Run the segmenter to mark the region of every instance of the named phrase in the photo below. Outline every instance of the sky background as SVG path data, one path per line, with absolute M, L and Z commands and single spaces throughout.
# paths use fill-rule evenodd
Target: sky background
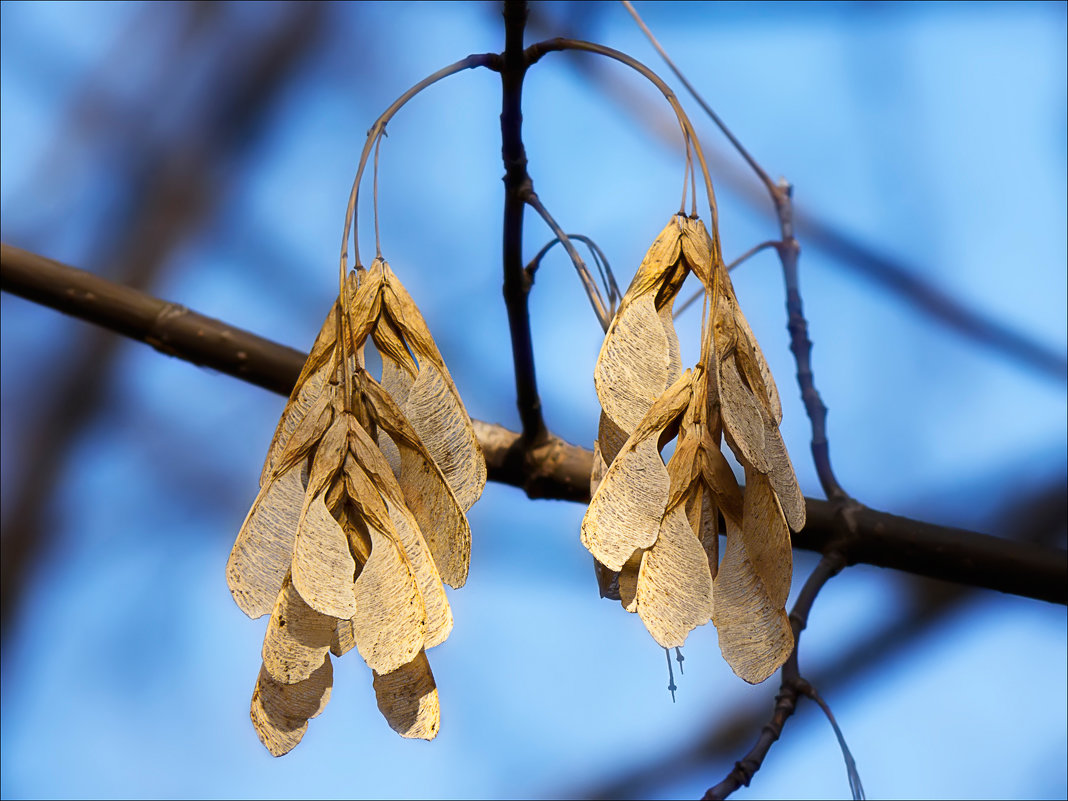
M 292 754 L 273 760 L 247 720 L 266 619 L 250 622 L 232 602 L 222 568 L 256 489 L 261 463 L 285 399 L 3 294 L 0 366 L 3 530 L 29 487 L 55 473 L 38 518 L 42 545 L 3 640 L 0 794 L 6 797 L 701 797 L 750 746 L 772 706 L 777 680 L 749 687 L 722 662 L 712 625 L 691 633 L 676 703 L 669 697 L 664 656 L 637 619 L 598 597 L 589 555 L 579 543 L 580 504 L 528 500 L 519 489 L 491 483 L 470 514 L 474 545 L 468 585 L 449 594 L 457 623 L 448 641 L 428 653 L 443 703 L 441 733 L 433 743 L 402 741 L 377 713 L 369 670 L 355 654 L 336 661 L 332 700 Z M 424 76 L 470 53 L 500 50 L 504 36 L 497 3 L 233 4 L 88 4 L 0 3 L 0 231 L 3 241 L 121 281 L 305 351 L 333 300 L 345 204 L 367 128 L 395 97 Z M 673 58 L 766 169 L 791 180 L 802 220 L 817 220 L 1064 359 L 1066 336 L 1066 4 L 639 3 L 637 7 Z M 871 663 L 820 686 L 849 742 L 870 798 L 1065 797 L 1068 792 L 1066 608 L 984 591 L 961 596 L 937 583 L 858 565 L 831 581 L 817 599 L 801 648 L 802 672 L 816 680 L 870 642 Z M 1060 507 L 1049 544 L 1065 546 L 1066 379 L 960 334 L 810 240 L 801 225 L 801 283 L 836 471 L 844 487 L 871 508 L 1005 536 L 1027 534 L 1031 498 Z M 383 253 L 422 309 L 472 417 L 518 428 L 500 269 L 500 78 L 485 70 L 459 74 L 423 93 L 393 119 L 380 155 L 380 217 Z M 548 55 L 527 75 L 524 136 L 535 190 L 563 228 L 597 240 L 623 286 L 677 206 L 683 165 L 676 139 L 661 137 L 667 107 L 640 78 L 588 56 Z M 554 434 L 591 447 L 599 414 L 591 377 L 602 334 L 565 254 L 557 247 L 540 268 L 530 302 L 542 408 Z M 784 397 L 783 433 L 805 495 L 820 497 L 787 338 L 781 272 L 768 251 L 733 272 L 734 286 Z M 793 718 L 743 798 L 849 797 L 845 771 L 831 728 L 811 703 Z M 682 97 L 712 158 L 727 259 L 777 234 L 770 203 L 693 102 Z M 667 70 L 620 4 L 534 3 L 526 41 L 573 34 L 628 52 L 667 77 Z M 265 96 L 251 100 L 238 88 L 257 44 L 303 33 L 303 47 Z M 702 758 L 682 758 L 724 724 L 751 717 L 735 745 Z M 697 357 L 698 307 L 678 321 L 685 362 Z M 525 259 L 552 237 L 534 214 L 526 214 Z M 374 255 L 369 201 L 359 217 L 364 260 Z M 817 556 L 796 553 L 794 596 Z

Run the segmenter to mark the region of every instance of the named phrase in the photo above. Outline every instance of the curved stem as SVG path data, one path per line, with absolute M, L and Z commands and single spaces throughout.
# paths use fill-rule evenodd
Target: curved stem
M 613 314 L 616 305 L 621 296 L 607 257 L 593 239 L 585 235 L 572 233 L 567 235 L 571 240 L 580 241 L 586 245 L 591 254 L 608 297 L 608 304 L 609 316 Z M 542 261 L 552 247 L 561 242 L 560 237 L 554 237 L 530 260 L 524 269 L 532 281 Z
M 749 153 L 710 106 L 696 90 L 674 63 L 628 0 L 622 0 L 623 5 L 631 15 L 654 47 L 680 81 L 749 165 L 771 193 L 775 194 L 775 185 L 764 169 Z
M 379 212 L 378 197 L 379 159 L 380 146 L 382 139 L 387 135 L 383 126 L 381 134 L 376 140 L 374 150 L 373 181 L 373 215 L 375 235 L 376 253 L 376 258 L 382 258 L 380 242 Z
M 347 306 L 346 281 L 348 270 L 348 255 L 347 248 L 349 232 L 352 228 L 356 268 L 361 268 L 358 240 L 358 226 L 352 226 L 358 204 L 359 187 L 370 151 L 384 133 L 386 125 L 401 107 L 421 91 L 440 80 L 463 70 L 482 66 L 493 68 L 499 65 L 499 57 L 495 54 L 472 54 L 434 73 L 413 86 L 393 102 L 376 121 L 369 131 L 361 156 L 347 205 L 339 264 L 339 335 L 341 339 L 341 348 L 345 389 L 345 401 L 346 407 L 352 402 L 349 371 L 349 351 L 354 343 L 350 342 L 350 331 L 346 311 Z M 381 257 L 379 243 L 377 205 L 377 151 L 376 147 L 374 195 L 376 209 L 375 214 L 376 254 Z
M 399 109 L 416 95 L 431 85 L 463 70 L 484 67 L 499 71 L 500 67 L 500 58 L 498 54 L 486 53 L 484 54 L 473 54 L 441 69 L 417 83 L 395 100 L 376 121 L 369 131 L 360 159 L 350 194 L 346 212 L 340 258 L 340 279 L 343 287 L 344 278 L 347 272 L 348 255 L 347 246 L 350 228 L 353 232 L 356 267 L 360 266 L 358 239 L 358 231 L 352 227 L 358 203 L 359 187 L 371 148 L 386 126 Z
M 657 87 L 676 113 L 684 138 L 689 138 L 700 163 L 706 187 L 711 215 L 710 226 L 718 245 L 718 213 L 713 186 L 704 153 L 692 124 L 674 93 L 662 79 L 646 65 L 628 55 L 609 47 L 581 40 L 562 38 L 556 38 L 536 43 L 527 48 L 528 62 L 531 66 L 547 53 L 574 50 L 593 53 L 613 59 L 631 68 L 643 76 Z
M 591 275 L 570 239 L 543 205 L 535 192 L 531 191 L 525 197 L 525 202 L 540 215 L 567 251 L 579 275 L 598 320 L 603 330 L 607 332 L 611 317 L 598 288 Z

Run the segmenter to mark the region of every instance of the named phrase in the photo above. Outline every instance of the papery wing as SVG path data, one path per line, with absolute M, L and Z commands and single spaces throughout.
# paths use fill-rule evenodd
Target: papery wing
M 765 431 L 765 457 L 770 468 L 767 475 L 781 506 L 789 527 L 794 531 L 802 531 L 806 521 L 806 502 L 798 484 L 792 464 L 777 426 L 769 426 Z
M 325 493 L 320 493 L 312 498 L 306 505 L 299 524 L 293 556 L 292 573 L 293 586 L 310 607 L 323 614 L 342 619 L 351 618 L 357 610 L 353 587 L 356 567 L 345 531 L 325 506 Z
M 656 308 L 653 294 L 646 294 L 621 307 L 614 318 L 605 337 L 595 368 L 594 377 L 597 394 L 605 414 L 624 432 L 631 433 L 654 402 L 677 377 L 673 372 L 675 365 L 673 355 L 676 351 L 669 339 Z
M 760 579 L 769 600 L 774 606 L 785 607 L 789 592 L 792 576 L 792 547 L 786 521 L 767 476 L 747 468 L 744 495 L 743 523 L 741 532 L 749 564 Z
M 708 622 L 712 614 L 712 581 L 706 554 L 690 525 L 683 507 L 677 506 L 665 515 L 656 542 L 643 557 L 638 578 L 636 598 L 638 613 L 646 627 L 660 645 L 666 648 L 682 646 L 689 632 L 694 628 Z
M 355 584 L 356 605 L 359 613 L 352 618 L 353 636 L 360 654 L 371 668 L 380 673 L 388 673 L 409 662 L 422 650 L 426 632 L 426 615 L 421 595 L 410 566 L 402 550 L 384 532 L 368 525 L 372 546 L 371 554 Z
M 228 560 L 226 570 L 228 585 L 236 603 L 249 617 L 256 618 L 271 612 L 291 564 L 294 543 L 304 497 L 300 465 L 268 481 L 260 490 L 239 532 Z
M 274 757 L 280 756 L 292 750 L 300 741 L 307 728 L 308 720 L 320 714 L 328 702 L 332 688 L 333 674 L 331 661 L 327 657 L 322 665 L 305 680 L 291 684 L 282 684 L 273 679 L 267 669 L 262 666 L 253 695 L 250 712 L 253 724 L 261 741 Z
M 398 403 L 435 462 L 439 467 L 464 510 L 468 509 L 480 496 L 486 480 L 485 460 L 471 421 L 449 372 L 418 308 L 397 277 L 385 265 L 385 306 L 391 320 L 418 361 L 419 371 L 403 403 Z
M 443 579 L 451 586 L 460 587 L 465 583 L 470 561 L 470 527 L 463 510 L 446 479 L 416 433 L 394 401 L 369 375 L 362 384 L 374 407 L 378 424 L 394 443 L 400 455 L 400 470 L 397 482 L 403 495 L 404 504 L 411 510 L 425 538 Z M 382 490 L 388 492 L 393 483 L 388 481 Z
M 772 602 L 764 585 L 749 559 L 741 532 L 728 520 L 728 533 L 724 552 L 713 588 L 714 606 L 713 621 L 718 631 L 720 648 L 724 658 L 738 676 L 752 684 L 762 682 L 778 669 L 788 658 L 794 645 L 793 634 L 784 608 Z
M 284 684 L 291 684 L 308 679 L 323 663 L 326 659 L 335 630 L 335 620 L 310 608 L 295 590 L 287 575 L 269 621 L 263 644 L 262 655 L 264 666 L 274 680 Z
M 425 652 L 421 651 L 412 661 L 391 672 L 383 674 L 375 673 L 373 681 L 379 708 L 393 730 L 407 738 L 434 739 L 440 726 L 440 707 L 437 689 Z
M 764 424 L 761 409 L 751 390 L 744 384 L 733 355 L 719 361 L 719 381 L 721 413 L 727 440 L 741 462 L 767 473 L 768 466 L 765 454 Z

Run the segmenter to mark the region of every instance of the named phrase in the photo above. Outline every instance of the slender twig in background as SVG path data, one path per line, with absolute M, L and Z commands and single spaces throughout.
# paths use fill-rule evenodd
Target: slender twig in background
M 750 155 L 746 149 L 721 120 L 711 107 L 699 94 L 674 63 L 638 14 L 631 3 L 627 0 L 622 0 L 622 4 L 628 11 L 665 62 L 706 113 L 716 124 L 766 187 L 770 193 L 775 194 L 775 184 L 757 161 Z
M 600 247 L 590 237 L 580 234 L 566 234 L 569 239 L 582 242 L 586 245 L 592 255 L 603 285 L 608 296 L 608 312 L 611 317 L 621 296 L 614 274 L 606 256 Z M 559 237 L 555 237 L 539 250 L 526 266 L 525 270 L 532 282 L 542 261 L 551 248 L 562 241 Z
M 1068 375 L 1068 358 L 1055 350 L 970 307 L 925 278 L 933 270 L 908 265 L 880 253 L 818 216 L 795 206 L 795 224 L 807 246 L 824 252 L 836 263 L 867 278 L 902 299 L 913 309 L 971 341 L 988 348 L 997 354 L 1048 379 L 1062 383 Z M 679 147 L 672 127 L 658 105 L 631 91 L 614 79 L 611 72 L 598 62 L 572 56 L 568 63 L 596 88 L 600 96 L 611 100 L 625 110 L 630 118 L 663 144 L 673 149 Z M 714 161 L 721 184 L 725 183 L 750 205 L 763 207 L 766 195 L 763 189 L 754 185 L 748 169 L 742 170 L 714 149 L 708 148 L 710 159 Z M 531 16 L 531 27 L 543 35 L 559 33 L 565 26 L 558 20 L 549 20 L 540 6 L 541 13 Z M 579 38 L 581 31 L 567 31 L 569 38 Z
M 307 355 L 136 290 L 8 245 L 0 245 L 0 289 L 109 329 L 152 346 L 166 354 L 209 367 L 288 397 Z M 865 508 L 855 514 L 856 536 L 843 543 L 835 506 L 825 501 L 806 498 L 808 524 L 803 531 L 792 536 L 794 547 L 823 553 L 833 542 L 850 564 L 869 564 L 980 588 L 986 588 L 1063 605 L 1068 604 L 1068 555 L 1064 549 L 1023 543 L 956 528 L 931 524 Z M 527 462 L 517 463 L 508 458 L 519 447 L 520 435 L 498 425 L 478 421 L 474 424 L 487 459 L 491 480 L 523 488 L 530 497 L 588 502 L 592 452 L 550 436 L 550 446 Z
M 737 762 L 726 778 L 705 793 L 704 799 L 724 799 L 740 787 L 748 786 L 754 774 L 759 770 L 771 747 L 780 738 L 784 724 L 794 714 L 799 696 L 806 695 L 811 686 L 801 678 L 798 662 L 798 644 L 816 597 L 824 585 L 845 566 L 846 562 L 840 553 L 831 551 L 823 556 L 803 587 L 790 614 L 790 619 L 795 642 L 794 650 L 783 667 L 781 684 L 771 721 L 764 726 L 755 744 L 745 756 Z

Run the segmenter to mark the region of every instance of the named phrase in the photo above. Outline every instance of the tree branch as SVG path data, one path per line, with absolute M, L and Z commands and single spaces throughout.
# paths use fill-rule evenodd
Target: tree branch
M 527 159 L 522 139 L 522 86 L 528 64 L 523 44 L 527 11 L 526 0 L 506 0 L 503 11 L 506 43 L 501 59 L 502 111 L 500 116 L 505 189 L 503 239 L 504 298 L 509 324 L 515 374 L 518 409 L 525 443 L 533 446 L 542 444 L 548 435 L 542 414 L 536 379 L 528 301 L 531 282 L 523 267 L 522 249 L 523 217 L 528 198 L 533 191 L 532 182 L 527 171 Z
M 139 291 L 5 244 L 0 246 L 0 288 L 145 343 L 166 354 L 229 374 L 288 397 L 307 355 Z M 934 525 L 860 507 L 851 510 L 856 530 L 847 543 L 837 544 L 843 530 L 832 503 L 808 498 L 806 529 L 792 536 L 794 547 L 820 552 L 835 546 L 849 564 L 864 563 L 1061 604 L 1068 604 L 1068 553 L 1063 549 L 1017 542 L 961 529 Z M 497 425 L 476 421 L 477 434 L 486 454 L 490 479 L 523 488 L 530 497 L 589 502 L 588 479 L 592 465 L 592 452 L 548 435 L 546 443 L 518 461 L 513 456 L 522 448 L 521 435 Z

